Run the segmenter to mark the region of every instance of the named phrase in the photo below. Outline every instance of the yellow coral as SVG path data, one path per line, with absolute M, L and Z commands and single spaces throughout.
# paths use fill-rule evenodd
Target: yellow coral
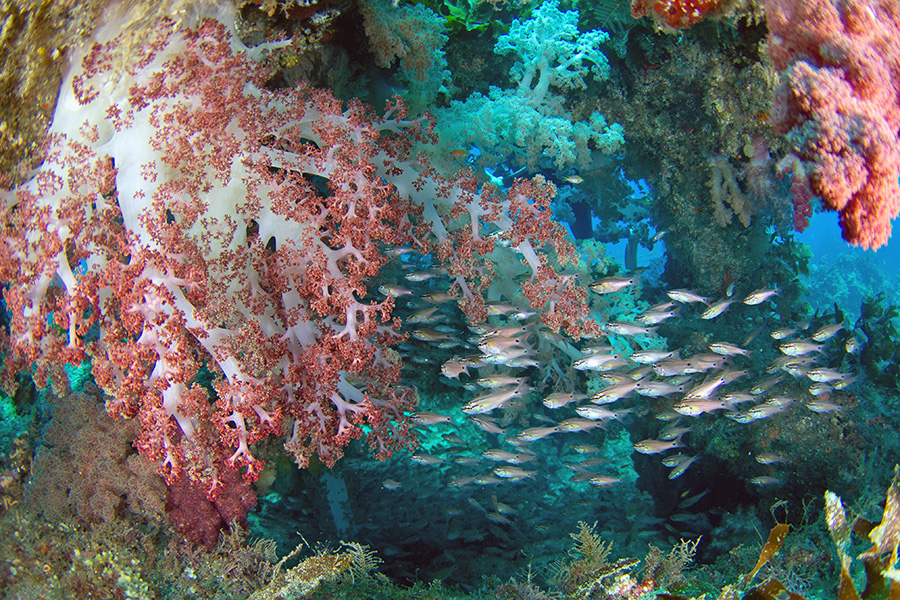
M 719 155 L 710 158 L 711 169 L 709 182 L 707 184 L 710 189 L 713 206 L 713 218 L 722 228 L 732 223 L 732 217 L 736 215 L 743 226 L 748 227 L 751 221 L 752 206 L 738 184 L 736 173 L 726 157 Z

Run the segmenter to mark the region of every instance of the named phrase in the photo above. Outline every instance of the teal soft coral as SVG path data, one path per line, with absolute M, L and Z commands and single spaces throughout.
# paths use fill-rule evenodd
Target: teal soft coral
M 514 54 L 517 59 L 510 74 L 518 83 L 517 88 L 504 90 L 492 86 L 487 96 L 475 92 L 464 102 L 454 101 L 449 108 L 438 112 L 438 129 L 443 143 L 455 149 L 475 144 L 483 153 L 484 162 L 494 164 L 508 160 L 516 165 L 535 170 L 541 166 L 564 170 L 576 165 L 583 168 L 590 164 L 592 148 L 609 155 L 619 150 L 624 142 L 622 127 L 617 124 L 608 124 L 602 114 L 594 111 L 588 122 L 574 121 L 564 105 L 564 97 L 553 92 L 551 88 L 564 91 L 586 88 L 586 77 L 590 75 L 599 82 L 609 77 L 609 64 L 599 46 L 609 39 L 605 32 L 598 30 L 580 33 L 577 26 L 578 10 L 560 11 L 557 0 L 552 0 L 536 9 L 527 21 L 513 20 L 508 34 L 500 36 L 494 50 L 499 54 Z
M 508 34 L 499 36 L 495 49 L 497 54 L 514 54 L 517 58 L 511 74 L 519 82 L 518 93 L 528 97 L 528 102 L 533 106 L 544 105 L 550 85 L 563 90 L 586 88 L 584 78 L 590 71 L 596 80 L 604 80 L 609 77 L 610 69 L 608 61 L 599 46 L 609 40 L 609 35 L 599 29 L 580 34 L 577 25 L 579 12 L 575 10 L 562 12 L 558 7 L 558 0 L 550 0 L 535 10 L 531 18 L 525 21 L 513 20 Z

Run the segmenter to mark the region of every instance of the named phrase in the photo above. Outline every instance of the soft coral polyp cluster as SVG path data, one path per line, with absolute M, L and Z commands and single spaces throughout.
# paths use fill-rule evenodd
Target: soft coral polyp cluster
M 718 11 L 722 0 L 659 0 L 653 4 L 653 9 L 657 16 L 666 24 L 674 29 L 687 28 L 702 21 L 704 17 Z

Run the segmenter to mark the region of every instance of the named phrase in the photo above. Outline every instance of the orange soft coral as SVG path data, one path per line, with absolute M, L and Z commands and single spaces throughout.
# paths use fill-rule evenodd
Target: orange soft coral
M 659 20 L 674 29 L 687 28 L 699 22 L 706 16 L 718 12 L 721 5 L 721 0 L 658 0 L 653 5 L 653 10 Z

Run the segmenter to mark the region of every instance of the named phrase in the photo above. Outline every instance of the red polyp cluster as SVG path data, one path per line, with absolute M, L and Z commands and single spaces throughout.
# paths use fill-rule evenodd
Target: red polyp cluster
M 653 4 L 653 10 L 663 22 L 673 29 L 687 28 L 702 21 L 704 17 L 718 11 L 722 0 L 659 0 Z
M 381 458 L 414 442 L 403 419 L 414 408 L 415 395 L 398 387 L 399 363 L 386 351 L 401 338 L 391 318 L 393 299 L 380 300 L 368 292 L 366 280 L 378 275 L 386 261 L 379 247 L 407 242 L 417 210 L 387 182 L 387 173 L 399 171 L 420 124 L 379 117 L 357 101 L 346 108 L 330 94 L 303 86 L 276 92 L 258 86 L 259 67 L 245 56 L 221 23 L 206 19 L 195 32 L 164 27 L 158 44 L 147 47 L 145 57 L 125 70 L 118 88 L 96 84 L 109 70 L 119 37 L 95 45 L 82 61 L 74 61 L 48 141 L 48 157 L 34 181 L 13 192 L 20 208 L 11 218 L 13 226 L 0 232 L 0 270 L 14 285 L 3 294 L 11 312 L 12 350 L 5 359 L 5 382 L 33 364 L 38 386 L 66 379 L 61 366 L 91 360 L 95 381 L 109 395 L 108 412 L 141 421 L 138 449 L 158 465 L 170 484 L 185 474 L 214 496 L 225 480 L 220 467 L 241 467 L 247 479 L 257 478 L 264 464 L 252 451 L 255 444 L 290 430 L 288 447 L 302 464 L 316 453 L 331 465 L 348 442 L 367 431 L 376 454 Z M 201 367 L 213 373 L 212 386 L 197 383 Z M 326 182 L 327 192 L 312 183 L 316 177 Z
M 900 122 L 900 49 L 896 41 L 900 35 L 900 8 L 894 0 L 879 0 L 798 2 L 791 0 L 768 0 L 764 3 L 769 31 L 769 53 L 779 78 L 773 102 L 772 125 L 776 133 L 786 135 L 792 147 L 792 152 L 804 171 L 812 194 L 821 198 L 824 208 L 838 212 L 843 236 L 851 244 L 874 249 L 886 244 L 891 234 L 891 222 L 900 212 L 900 141 L 896 135 Z M 795 204 L 803 194 L 794 189 Z

